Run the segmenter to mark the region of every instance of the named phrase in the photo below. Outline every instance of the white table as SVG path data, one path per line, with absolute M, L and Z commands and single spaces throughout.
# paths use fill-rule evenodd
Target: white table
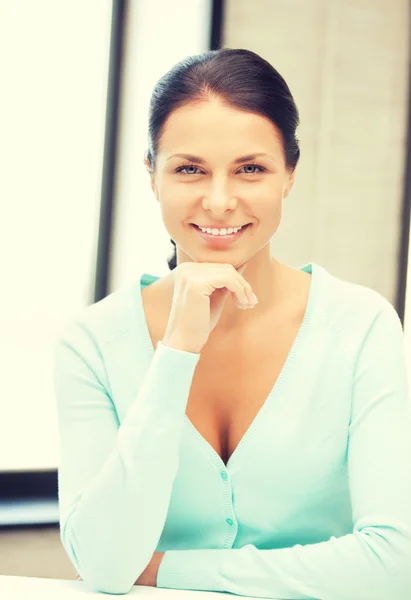
M 128 594 L 123 596 L 90 592 L 82 581 L 74 581 L 12 576 L 0 576 L 0 599 L 5 600 L 70 600 L 100 598 L 101 600 L 109 598 L 137 598 L 141 600 L 221 600 L 228 597 L 226 593 L 180 590 L 139 586 L 134 586 Z M 240 600 L 262 600 L 257 598 L 229 595 L 230 599 L 236 597 Z

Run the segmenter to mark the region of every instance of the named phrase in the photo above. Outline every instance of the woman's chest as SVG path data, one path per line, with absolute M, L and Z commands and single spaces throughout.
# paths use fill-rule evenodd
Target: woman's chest
M 264 336 L 251 335 L 235 342 L 216 340 L 206 346 L 198 363 L 191 387 L 186 410 L 187 417 L 200 434 L 217 453 L 226 464 L 249 429 L 253 427 L 254 422 L 276 386 L 296 337 L 298 329 L 297 325 L 273 328 Z
M 173 539 L 191 539 L 196 536 L 198 520 L 207 524 L 206 528 L 212 542 L 224 545 L 232 529 L 237 547 L 241 547 L 245 542 L 268 548 L 289 546 L 299 543 L 314 543 L 329 539 L 330 535 L 343 535 L 352 527 L 347 473 L 348 391 L 341 386 L 333 396 L 325 395 L 318 386 L 320 374 L 307 360 L 304 368 L 294 369 L 295 356 L 275 384 L 275 390 L 256 419 L 252 421 L 260 406 L 253 402 L 253 394 L 249 395 L 249 406 L 241 405 L 236 411 L 227 409 L 227 397 L 236 405 L 246 398 L 243 389 L 237 388 L 238 397 L 226 396 L 223 403 L 224 411 L 212 401 L 217 395 L 205 397 L 197 413 L 193 403 L 188 405 L 187 414 L 201 435 L 187 421 L 182 431 L 179 459 L 179 468 L 174 482 L 164 539 L 173 534 Z M 226 465 L 225 470 L 218 459 L 217 453 Z M 236 523 L 241 527 L 235 531 Z
M 245 330 L 222 334 L 213 332 L 201 352 L 201 356 L 194 374 L 186 409 L 186 415 L 203 440 L 208 443 L 226 464 L 247 432 L 251 429 L 282 373 L 301 326 L 305 305 L 295 310 L 276 314 L 270 314 L 263 318 L 257 320 Z M 144 295 L 146 310 L 146 319 L 152 343 L 155 348 L 163 336 L 167 325 L 167 310 L 158 310 L 159 303 L 149 296 L 151 290 L 146 289 Z

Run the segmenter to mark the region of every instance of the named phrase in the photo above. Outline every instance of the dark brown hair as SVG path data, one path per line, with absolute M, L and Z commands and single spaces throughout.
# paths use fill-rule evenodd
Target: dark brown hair
M 299 143 L 295 133 L 299 123 L 299 113 L 287 83 L 271 64 L 254 52 L 244 49 L 222 48 L 197 55 L 189 56 L 178 63 L 162 76 L 153 89 L 149 107 L 149 125 L 147 158 L 150 162 L 151 172 L 155 172 L 159 143 L 166 120 L 174 110 L 189 103 L 206 100 L 212 97 L 218 97 L 229 106 L 244 111 L 259 114 L 271 120 L 281 132 L 286 167 L 294 171 L 300 156 Z M 171 239 L 175 252 L 168 261 L 170 271 L 176 267 L 176 243 Z

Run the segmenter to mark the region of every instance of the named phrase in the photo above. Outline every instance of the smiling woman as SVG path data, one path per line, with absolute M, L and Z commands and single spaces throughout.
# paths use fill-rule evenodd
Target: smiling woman
M 274 67 L 257 54 L 248 50 L 226 48 L 186 58 L 176 65 L 159 80 L 152 94 L 149 119 L 149 147 L 146 157 L 146 165 L 152 177 L 152 187 L 161 206 L 165 225 L 171 233 L 175 252 L 168 262 L 171 271 L 177 266 L 177 251 L 181 263 L 187 255 L 193 258 L 191 242 L 186 237 L 187 228 L 180 225 L 188 220 L 202 227 L 219 229 L 258 223 L 260 229 L 254 241 L 263 247 L 280 223 L 282 203 L 291 189 L 300 153 L 296 131 L 299 121 L 298 111 L 288 86 L 283 78 Z M 210 237 L 208 248 L 227 248 Z M 240 214 L 243 207 L 249 214 Z M 198 218 L 189 219 L 191 213 Z
M 176 244 L 176 262 L 164 278 L 142 273 L 133 284 L 88 307 L 69 326 L 55 346 L 54 377 L 60 427 L 61 457 L 59 472 L 60 519 L 62 542 L 80 576 L 94 590 L 125 594 L 135 585 L 216 591 L 262 598 L 357 600 L 411 598 L 411 410 L 401 324 L 394 307 L 376 291 L 341 280 L 313 262 L 297 270 L 272 258 L 269 243 L 281 223 L 282 204 L 293 186 L 299 151 L 296 135 L 298 113 L 289 88 L 273 66 L 251 51 L 225 49 L 187 58 L 169 71 L 155 86 L 150 106 L 149 148 L 145 158 L 155 199 L 159 204 L 166 229 Z

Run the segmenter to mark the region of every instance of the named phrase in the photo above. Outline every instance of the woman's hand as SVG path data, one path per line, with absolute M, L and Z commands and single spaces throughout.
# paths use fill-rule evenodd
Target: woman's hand
M 184 262 L 176 267 L 175 272 L 174 291 L 171 309 L 167 326 L 162 342 L 167 346 L 180 350 L 196 353 L 200 352 L 221 316 L 224 302 L 228 295 L 231 294 L 237 307 L 247 308 L 255 305 L 257 301 L 250 285 L 242 275 L 247 263 L 237 268 L 231 264 L 219 263 L 200 263 Z
M 157 578 L 158 570 L 165 552 L 154 552 L 149 564 L 136 581 L 134 585 L 138 585 L 156 587 L 157 583 Z

